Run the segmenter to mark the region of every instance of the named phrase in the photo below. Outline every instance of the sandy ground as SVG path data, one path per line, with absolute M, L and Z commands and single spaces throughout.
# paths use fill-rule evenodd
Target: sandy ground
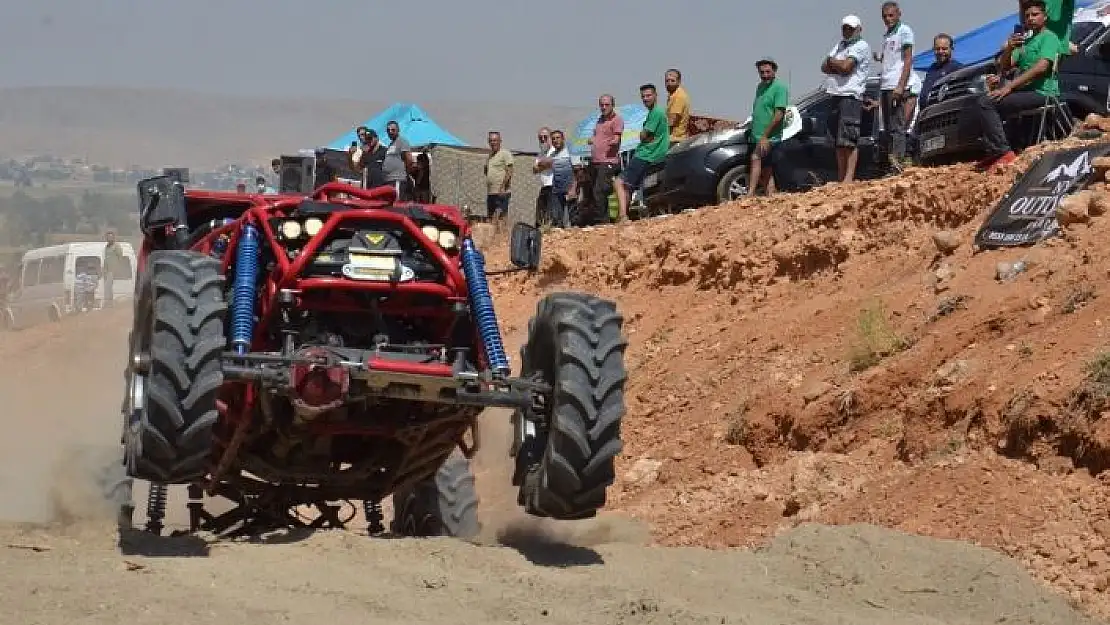
M 621 478 L 612 490 L 611 510 L 596 520 L 567 524 L 541 523 L 516 513 L 507 475 L 507 414 L 493 410 L 483 417 L 483 449 L 477 463 L 484 532 L 479 541 L 368 539 L 357 530 L 281 536 L 251 543 L 127 535 L 122 545 L 87 476 L 87 450 L 109 454 L 116 443 L 128 310 L 108 311 L 0 336 L 3 437 L 0 448 L 0 624 L 107 623 L 215 623 L 354 619 L 362 623 L 605 623 L 883 624 L 1094 623 L 1103 610 L 1108 569 L 1107 498 L 1093 433 L 1080 453 L 1059 443 L 1064 426 L 1027 432 L 1020 451 L 1007 451 L 1003 411 L 1062 419 L 1062 399 L 1081 379 L 1082 364 L 1103 340 L 1097 307 L 1058 311 L 1075 282 L 1100 287 L 1110 280 L 1096 227 L 1076 234 L 1021 282 L 992 285 L 994 257 L 971 257 L 966 249 L 937 261 L 928 236 L 940 226 L 965 237 L 1009 182 L 953 168 L 926 193 L 924 174 L 911 172 L 898 181 L 829 190 L 776 203 L 735 205 L 647 223 L 550 237 L 541 274 L 496 278 L 493 287 L 512 354 L 538 296 L 553 289 L 580 288 L 615 296 L 628 316 L 630 383 Z M 916 338 L 859 372 L 847 367 L 858 306 L 879 296 L 895 314 L 894 328 Z M 1020 411 L 1009 400 L 1016 386 L 1002 375 L 1017 369 L 1016 379 L 1039 382 Z M 977 296 L 929 322 L 938 299 L 964 293 Z M 171 522 L 185 519 L 180 505 L 171 510 Z

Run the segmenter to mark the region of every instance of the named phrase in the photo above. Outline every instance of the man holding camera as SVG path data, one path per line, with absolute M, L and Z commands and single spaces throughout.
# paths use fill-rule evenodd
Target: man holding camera
M 987 76 L 988 93 L 981 95 L 978 101 L 987 156 L 978 163 L 978 169 L 985 170 L 1006 165 L 1017 158 L 1009 145 L 1002 119 L 1024 110 L 1034 109 L 1045 105 L 1047 97 L 1059 97 L 1059 85 L 1052 71 L 1061 49 L 1061 42 L 1057 35 L 1046 28 L 1047 14 L 1045 0 L 1026 0 L 1023 4 L 1024 33 L 1015 32 L 1006 42 L 997 60 L 999 74 Z M 1000 76 L 1016 69 L 1017 74 L 1010 82 L 1003 83 Z

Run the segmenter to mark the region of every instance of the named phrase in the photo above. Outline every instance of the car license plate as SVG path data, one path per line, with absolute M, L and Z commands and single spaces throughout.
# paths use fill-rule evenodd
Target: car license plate
M 359 280 L 389 281 L 394 274 L 398 265 L 398 259 L 393 256 L 351 253 L 348 264 L 342 268 L 342 273 L 349 278 Z
M 395 256 L 391 255 L 378 255 L 370 254 L 350 253 L 350 264 L 356 267 L 369 269 L 373 269 L 387 271 L 393 271 L 397 264 L 397 260 Z
M 659 174 L 655 173 L 645 177 L 643 185 L 644 188 L 651 188 L 658 185 L 659 181 Z
M 933 137 L 926 139 L 922 142 L 921 150 L 924 152 L 932 152 L 944 148 L 945 144 L 945 137 L 942 135 Z

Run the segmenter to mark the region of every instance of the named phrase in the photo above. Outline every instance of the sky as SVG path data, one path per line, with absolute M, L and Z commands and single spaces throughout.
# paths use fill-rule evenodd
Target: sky
M 385 3 L 368 0 L 37 0 L 33 2 L 0 1 L 0 86 L 116 86 L 172 88 L 233 94 L 313 96 L 347 99 L 474 102 L 495 101 L 593 107 L 600 92 L 612 92 L 620 103 L 638 100 L 637 85 L 653 81 L 661 87 L 665 68 L 681 68 L 695 113 L 745 118 L 757 78 L 753 60 L 764 54 L 774 56 L 795 97 L 819 85 L 821 59 L 838 39 L 840 18 L 851 12 L 863 18 L 864 36 L 874 48 L 882 37 L 881 0 L 668 0 L 431 0 Z M 916 33 L 918 50 L 931 46 L 932 35 L 943 30 L 957 35 L 1017 9 L 1015 0 L 902 0 L 904 20 Z

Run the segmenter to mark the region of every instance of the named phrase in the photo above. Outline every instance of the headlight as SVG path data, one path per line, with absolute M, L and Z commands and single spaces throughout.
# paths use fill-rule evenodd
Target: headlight
M 669 151 L 674 152 L 679 152 L 687 150 L 710 143 L 719 143 L 731 140 L 747 132 L 747 122 L 739 127 L 730 128 L 713 132 L 702 133 L 678 143 Z
M 294 220 L 286 220 L 281 225 L 281 231 L 283 238 L 291 240 L 296 239 L 300 237 L 303 231 L 300 223 Z
M 973 78 L 970 82 L 968 88 L 969 93 L 977 95 L 987 93 L 989 90 L 986 83 L 986 75 L 981 75 Z
M 439 232 L 438 242 L 440 246 L 446 250 L 450 250 L 454 249 L 457 243 L 457 237 L 454 232 L 446 231 Z
M 422 227 L 422 231 L 429 239 L 433 241 L 437 241 L 439 237 L 440 233 L 439 229 L 432 225 L 427 225 Z
M 310 217 L 304 221 L 304 232 L 310 237 L 312 237 L 319 233 L 323 225 L 323 221 L 316 217 Z

